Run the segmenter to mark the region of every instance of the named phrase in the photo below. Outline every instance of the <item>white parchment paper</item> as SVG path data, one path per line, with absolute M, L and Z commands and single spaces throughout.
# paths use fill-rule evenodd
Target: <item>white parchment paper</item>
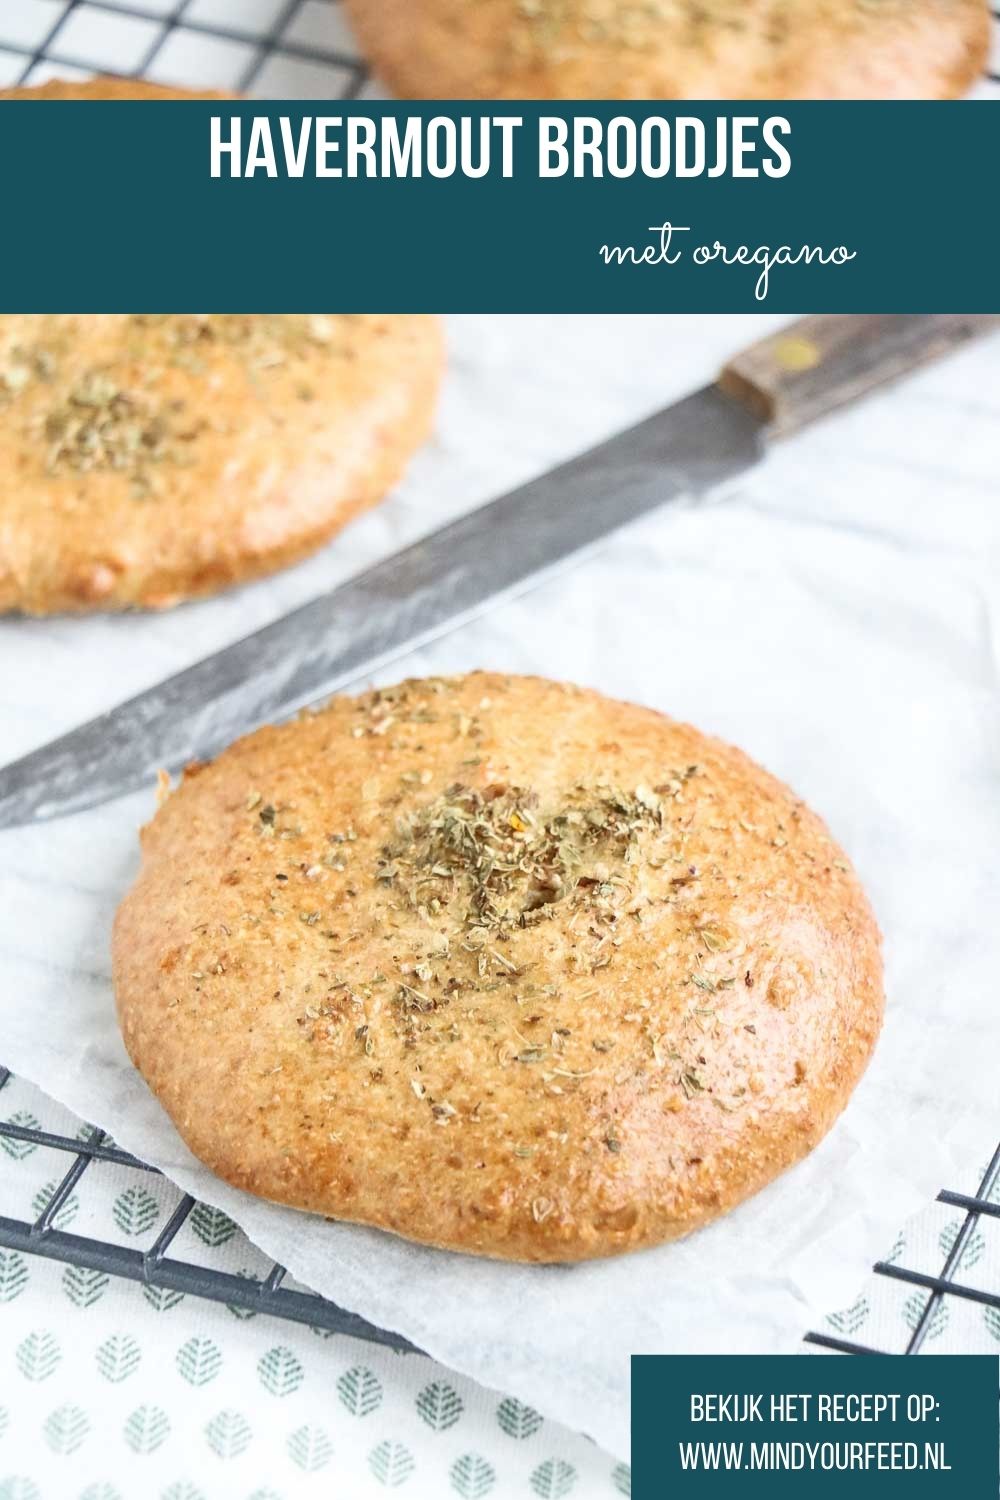
M 409 1338 L 445 1363 L 530 1402 L 623 1456 L 628 1449 L 628 1357 L 633 1351 L 792 1351 L 807 1326 L 850 1296 L 872 1258 L 886 1250 L 900 1221 L 997 1131 L 1000 773 L 995 617 L 1000 561 L 1000 344 L 979 345 L 797 439 L 751 475 L 735 497 L 701 509 L 667 509 L 623 534 L 576 571 L 383 673 L 382 677 L 483 666 L 569 677 L 667 710 L 737 742 L 797 788 L 828 820 L 857 863 L 885 931 L 889 1007 L 876 1059 L 841 1123 L 812 1157 L 738 1212 L 685 1243 L 576 1269 L 503 1266 L 418 1248 L 376 1232 L 321 1221 L 259 1202 L 222 1185 L 192 1159 L 126 1059 L 115 1025 L 109 979 L 109 931 L 115 905 L 137 869 L 136 825 L 152 812 L 152 792 L 58 823 L 0 835 L 0 1058 L 201 1197 L 220 1206 L 299 1280 Z M 774 324 L 766 318 L 465 318 L 451 324 L 452 362 L 438 440 L 418 459 L 400 492 L 311 562 L 276 579 L 163 617 L 0 622 L 4 761 L 245 632 L 422 532 L 710 378 L 723 357 Z

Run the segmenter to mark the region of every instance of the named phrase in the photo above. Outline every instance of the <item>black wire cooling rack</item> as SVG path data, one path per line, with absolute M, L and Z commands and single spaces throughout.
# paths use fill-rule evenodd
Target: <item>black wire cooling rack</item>
M 276 1262 L 264 1276 L 228 1273 L 175 1258 L 168 1253 L 175 1238 L 199 1205 L 191 1195 L 183 1195 L 152 1246 L 144 1251 L 90 1237 L 73 1234 L 55 1227 L 62 1209 L 90 1169 L 106 1162 L 153 1173 L 157 1170 L 117 1147 L 99 1128 L 74 1137 L 0 1119 L 0 1138 L 54 1149 L 69 1158 L 69 1165 L 32 1222 L 0 1216 L 0 1248 L 37 1255 L 82 1269 L 102 1272 L 166 1291 L 179 1292 L 378 1343 L 401 1352 L 416 1352 L 408 1340 L 375 1326 L 316 1294 L 282 1286 L 287 1271 Z M 981 1218 L 1000 1219 L 1000 1145 L 973 1195 L 942 1189 L 937 1202 L 965 1211 L 964 1219 L 937 1275 L 886 1262 L 875 1263 L 874 1274 L 906 1283 L 929 1294 L 903 1353 L 918 1354 L 935 1322 L 940 1304 L 949 1296 L 1000 1310 L 1000 1286 L 993 1290 L 966 1285 L 955 1277 Z M 890 1352 L 817 1331 L 805 1336 L 805 1343 L 843 1354 L 871 1354 Z M 0 1067 L 0 1097 L 12 1074 Z
M 937 1202 L 965 1211 L 965 1217 L 938 1274 L 928 1274 L 884 1261 L 877 1262 L 872 1269 L 876 1275 L 896 1280 L 929 1292 L 928 1298 L 915 1324 L 903 1354 L 919 1354 L 934 1325 L 940 1304 L 949 1296 L 1000 1310 L 1000 1286 L 993 1290 L 964 1285 L 954 1278 L 982 1217 L 1000 1219 L 1000 1203 L 995 1192 L 1000 1183 L 1000 1144 L 974 1193 L 970 1195 L 945 1189 L 937 1194 Z M 804 1339 L 806 1343 L 842 1353 L 866 1355 L 889 1352 L 821 1332 L 809 1332 Z
M 21 58 L 11 83 L 37 81 L 41 76 L 90 74 L 104 71 L 152 78 L 165 82 L 230 88 L 237 92 L 353 98 L 368 76 L 340 13 L 338 0 L 160 0 L 66 0 L 35 30 L 25 25 L 16 27 L 3 15 L 8 4 L 15 10 L 19 0 L 0 0 L 0 51 Z M 185 43 L 198 44 L 204 53 L 197 80 L 192 77 Z M 272 74 L 276 87 L 266 88 L 266 69 L 284 63 L 284 73 Z M 218 59 L 218 73 L 211 75 L 212 58 Z
M 276 1262 L 265 1276 L 228 1273 L 175 1258 L 169 1254 L 170 1247 L 199 1204 L 191 1195 L 184 1194 L 150 1249 L 141 1251 L 95 1238 L 69 1233 L 55 1226 L 61 1211 L 90 1169 L 107 1162 L 159 1175 L 156 1169 L 124 1151 L 95 1126 L 76 1138 L 9 1121 L 0 1121 L 0 1138 L 50 1148 L 69 1157 L 69 1165 L 32 1223 L 0 1215 L 0 1248 L 36 1255 L 79 1268 L 112 1275 L 165 1291 L 187 1293 L 235 1307 L 367 1340 L 401 1352 L 414 1352 L 414 1346 L 400 1336 L 378 1328 L 319 1295 L 282 1286 L 287 1271 Z M 0 1100 L 12 1074 L 0 1066 Z
M 149 76 L 173 83 L 198 83 L 265 95 L 352 98 L 361 90 L 367 73 L 340 15 L 338 0 L 0 0 L 0 55 L 20 60 L 8 82 L 22 82 L 61 72 L 84 74 L 103 71 Z M 984 82 L 1000 98 L 1000 4 L 993 2 L 994 35 L 992 52 Z M 180 42 L 200 42 L 204 53 L 196 79 L 191 78 Z M 40 6 L 38 26 L 12 23 L 9 16 L 21 6 L 26 15 Z M 219 56 L 221 73 L 211 76 L 212 52 Z

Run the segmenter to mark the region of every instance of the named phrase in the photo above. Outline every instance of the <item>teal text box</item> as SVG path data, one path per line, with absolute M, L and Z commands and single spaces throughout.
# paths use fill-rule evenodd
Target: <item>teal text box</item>
M 632 1362 L 632 1500 L 668 1500 L 675 1496 L 780 1500 L 784 1497 L 874 1497 L 895 1500 L 996 1500 L 998 1489 L 998 1358 L 990 1355 L 872 1356 L 852 1358 L 793 1356 L 636 1356 Z
M 6 228 L 0 258 L 4 311 L 281 311 L 638 312 L 645 311 L 986 312 L 1000 310 L 998 261 L 1000 109 L 994 102 L 742 102 L 737 105 L 359 103 L 361 102 L 0 102 L 0 159 Z M 330 117 L 341 136 L 351 118 L 429 121 L 500 114 L 520 117 L 507 178 L 498 152 L 483 177 L 319 177 L 307 152 L 301 177 L 279 176 L 210 176 L 211 121 L 215 115 L 228 135 L 236 116 L 246 146 L 256 117 L 266 118 L 275 142 L 284 117 L 290 141 L 299 142 L 306 118 Z M 790 168 L 784 175 L 732 176 L 539 176 L 538 131 L 542 115 L 594 121 L 606 133 L 614 120 L 701 120 L 710 141 L 737 116 L 761 123 L 776 115 L 787 121 Z M 760 298 L 760 263 L 696 262 L 696 249 L 720 243 L 729 253 L 846 247 L 853 257 L 845 263 L 775 265 Z M 605 264 L 601 248 L 657 246 L 657 227 L 670 223 L 681 259 Z

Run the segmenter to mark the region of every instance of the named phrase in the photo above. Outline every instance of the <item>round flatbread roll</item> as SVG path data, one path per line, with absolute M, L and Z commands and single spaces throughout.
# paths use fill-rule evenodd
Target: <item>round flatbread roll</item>
M 143 833 L 143 868 L 116 915 L 112 961 L 125 1047 L 192 1150 L 226 1181 L 280 1203 L 381 1228 L 429 1245 L 511 1260 L 570 1263 L 681 1237 L 755 1192 L 814 1147 L 843 1108 L 876 1043 L 883 1006 L 879 934 L 856 875 L 818 817 L 742 753 L 653 711 L 545 679 L 476 673 L 336 699 L 319 713 L 245 737 L 211 764 L 191 768 Z
M 52 79 L 37 85 L 22 85 L 0 90 L 0 99 L 13 100 L 133 100 L 212 99 L 237 97 L 227 91 L 215 90 L 191 90 L 155 83 L 142 79 L 109 75 L 101 75 L 85 80 Z
M 963 93 L 982 71 L 988 50 L 990 19 L 985 0 L 771 0 L 475 0 L 345 0 L 356 33 L 375 70 L 398 95 L 411 98 L 624 99 L 939 98 Z
M 273 571 L 316 550 L 351 518 L 384 496 L 430 428 L 442 365 L 442 339 L 436 318 L 401 315 L 12 315 L 0 317 L 0 609 L 33 613 L 168 606 Z

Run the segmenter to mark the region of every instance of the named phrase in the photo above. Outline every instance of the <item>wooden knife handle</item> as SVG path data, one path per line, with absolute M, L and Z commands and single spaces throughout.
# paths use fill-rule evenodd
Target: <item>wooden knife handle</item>
M 922 364 L 947 353 L 1000 323 L 1000 314 L 944 314 L 832 315 L 807 316 L 742 352 L 726 365 L 718 381 L 722 391 L 749 408 L 777 434 L 789 433 L 878 386 L 898 378 Z

